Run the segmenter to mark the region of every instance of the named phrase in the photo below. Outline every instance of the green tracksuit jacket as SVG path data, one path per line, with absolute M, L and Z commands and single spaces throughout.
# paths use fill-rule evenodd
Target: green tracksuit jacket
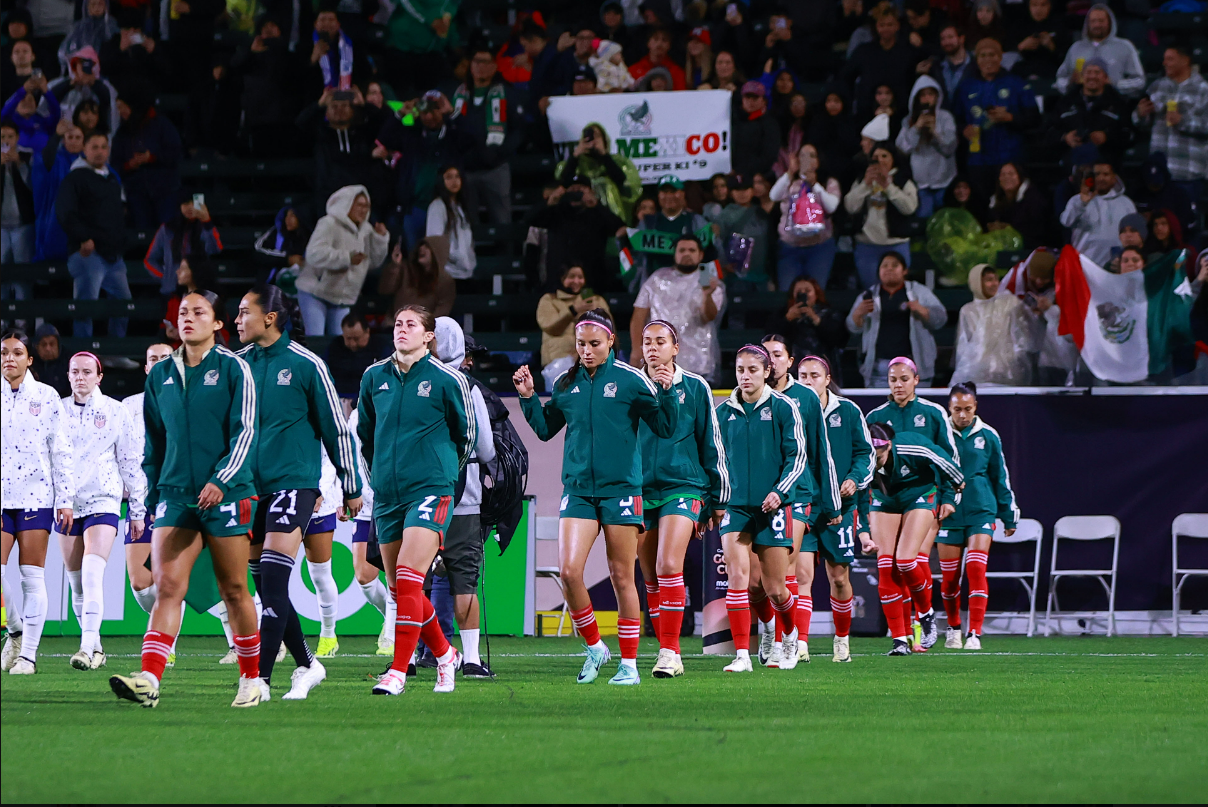
M 811 519 L 820 519 L 823 524 L 841 513 L 843 508 L 839 493 L 841 481 L 837 473 L 818 395 L 812 388 L 799 382 L 790 375 L 788 379 L 788 384 L 782 392 L 791 399 L 801 415 L 807 455 L 807 462 L 812 478 L 813 497 L 809 499 L 799 496 L 793 501 L 812 504 Z
M 958 446 L 963 462 L 961 468 L 967 482 L 956 510 L 952 516 L 943 523 L 945 527 L 973 527 L 980 514 L 992 514 L 1002 520 L 1006 529 L 1016 528 L 1020 514 L 1010 484 L 1009 473 L 1003 455 L 1001 438 L 997 432 L 977 416 L 972 425 L 957 433 Z
M 359 497 L 361 485 L 352 438 L 343 415 L 338 395 L 326 364 L 316 355 L 284 334 L 266 349 L 252 344 L 237 353 L 250 367 L 259 402 L 258 437 L 253 458 L 257 492 L 263 494 L 290 489 L 319 489 L 321 474 L 321 445 L 325 447 L 342 483 L 342 491 L 347 498 Z
M 933 485 L 939 490 L 939 504 L 955 504 L 957 500 L 956 488 L 965 480 L 961 468 L 953 462 L 947 452 L 929 439 L 916 433 L 907 432 L 895 435 L 890 456 L 885 466 L 878 471 L 874 483 L 882 483 L 887 494 L 894 495 L 907 489 Z
M 904 406 L 900 406 L 890 398 L 887 402 L 870 411 L 866 417 L 867 425 L 875 423 L 890 423 L 898 435 L 908 432 L 918 433 L 946 451 L 959 467 L 960 459 L 953 429 L 947 411 L 940 405 L 916 396 Z
M 748 416 L 742 401 L 740 390 L 734 390 L 730 398 L 717 407 L 717 415 L 725 448 L 732 487 L 729 506 L 758 509 L 770 492 L 776 491 L 785 505 L 798 501 L 811 501 L 813 493 L 809 479 L 804 433 L 800 413 L 788 397 L 765 386 L 764 391 Z
M 847 480 L 853 481 L 857 488 L 856 496 L 843 501 L 842 511 L 846 513 L 855 507 L 858 511 L 858 532 L 869 532 L 869 513 L 868 488 L 872 481 L 875 467 L 875 453 L 863 414 L 854 402 L 830 392 L 826 406 L 822 411 L 828 434 L 831 453 L 840 485 Z
M 520 400 L 524 416 L 540 440 L 549 441 L 566 425 L 562 480 L 565 494 L 595 498 L 640 495 L 642 490 L 642 460 L 638 437 L 638 420 L 645 421 L 656 437 L 669 438 L 675 433 L 680 409 L 677 396 L 653 382 L 641 371 L 617 359 L 614 351 L 592 377 L 584 367 L 574 367 L 569 380 L 563 374 L 556 382 L 549 402 L 543 405 L 536 395 Z
M 223 491 L 223 501 L 237 501 L 255 495 L 252 461 L 256 443 L 257 395 L 248 365 L 225 347 L 214 346 L 196 367 L 185 367 L 183 346 L 172 353 L 172 360 L 158 363 L 147 376 L 144 399 L 145 449 L 143 466 L 148 482 L 148 511 L 161 500 L 194 504 L 206 483 L 213 483 Z
M 371 480 L 375 501 L 384 504 L 402 504 L 413 501 L 427 491 L 445 491 L 444 495 L 452 495 L 459 472 L 465 465 L 476 443 L 477 425 L 471 402 L 469 381 L 459 371 L 445 365 L 430 354 L 426 354 L 405 373 L 400 372 L 393 356 L 371 365 L 363 375 L 359 395 L 357 432 Z
M 679 409 L 675 431 L 669 438 L 659 438 L 644 421 L 638 427 L 643 470 L 642 495 L 646 505 L 664 500 L 676 495 L 699 494 L 706 509 L 723 508 L 730 496 L 730 483 L 724 448 L 712 400 L 712 388 L 703 377 L 683 370 L 676 366 L 671 393 L 678 403 Z

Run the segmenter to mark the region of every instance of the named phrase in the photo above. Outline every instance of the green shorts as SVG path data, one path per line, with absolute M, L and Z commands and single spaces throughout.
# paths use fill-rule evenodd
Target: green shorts
M 920 486 L 905 489 L 895 494 L 887 496 L 876 489 L 872 490 L 871 512 L 882 512 L 892 514 L 904 514 L 913 510 L 928 510 L 935 512 L 939 505 L 936 486 Z
M 993 536 L 995 530 L 996 518 L 992 513 L 972 514 L 969 518 L 962 519 L 969 522 L 972 526 L 952 527 L 942 525 L 936 537 L 936 543 L 960 546 L 964 546 L 972 535 L 983 534 Z
M 435 491 L 427 495 L 421 494 L 406 502 L 397 504 L 389 504 L 379 500 L 374 501 L 373 516 L 379 544 L 390 543 L 401 540 L 405 529 L 415 527 L 425 528 L 438 533 L 442 542 L 453 516 L 453 498 L 451 494 Z
M 241 500 L 226 502 L 205 510 L 199 509 L 195 504 L 167 501 L 159 501 L 155 512 L 154 523 L 155 528 L 168 527 L 195 530 L 207 535 L 217 537 L 226 537 L 250 535 L 257 501 L 257 497 L 250 497 Z
M 754 545 L 759 546 L 792 547 L 792 533 L 791 528 L 792 518 L 790 506 L 784 506 L 770 513 L 764 513 L 759 507 L 742 507 L 728 506 L 720 530 L 721 534 L 744 533 L 752 536 Z
M 656 528 L 661 517 L 666 516 L 682 516 L 689 519 L 694 523 L 699 523 L 702 516 L 702 502 L 699 495 L 683 495 L 654 500 L 643 497 L 643 507 L 644 529 L 649 530 Z
M 636 526 L 644 527 L 642 497 L 638 495 L 614 498 L 594 497 L 585 497 L 569 494 L 563 494 L 560 507 L 560 517 L 593 520 L 602 525 Z
M 792 506 L 792 519 L 806 526 L 807 534 L 811 529 L 814 523 L 812 511 L 812 504 L 794 503 Z
M 849 565 L 855 557 L 854 549 L 857 545 L 855 522 L 855 508 L 842 514 L 842 521 L 832 526 L 819 520 L 814 530 L 804 536 L 800 551 L 805 552 L 821 552 L 824 558 L 834 564 Z

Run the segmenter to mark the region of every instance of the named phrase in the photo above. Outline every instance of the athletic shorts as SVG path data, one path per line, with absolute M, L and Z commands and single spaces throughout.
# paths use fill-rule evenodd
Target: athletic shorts
M 483 561 L 484 543 L 480 527 L 480 514 L 454 515 L 448 529 L 441 555 L 452 595 L 471 595 L 477 591 L 481 566 Z
M 790 506 L 784 506 L 767 514 L 757 507 L 742 507 L 728 506 L 719 531 L 723 534 L 744 533 L 752 536 L 754 545 L 759 546 L 787 547 L 791 549 L 793 543 L 791 527 L 792 518 Z
M 371 520 L 358 519 L 354 521 L 354 533 L 352 539 L 352 543 L 368 543 L 374 535 L 374 526 Z
M 821 552 L 824 558 L 834 564 L 849 565 L 855 557 L 855 548 L 858 544 L 855 527 L 855 508 L 842 514 L 842 521 L 834 525 L 826 524 L 820 520 L 813 531 L 804 535 L 800 551 L 805 552 Z
M 129 518 L 128 521 L 128 528 L 124 537 L 124 545 L 141 544 L 151 544 L 151 537 L 154 527 L 154 518 L 153 514 L 148 514 L 144 521 L 145 525 L 144 531 L 142 535 L 138 540 L 133 540 L 131 532 L 129 528 Z
M 972 535 L 982 534 L 993 536 L 997 519 L 993 514 L 981 513 L 965 519 L 970 522 L 971 526 L 961 527 L 947 527 L 942 524 L 935 541 L 942 544 L 964 546 Z
M 194 504 L 180 502 L 160 501 L 155 512 L 155 528 L 168 527 L 200 531 L 204 535 L 218 537 L 250 536 L 254 514 L 257 508 L 257 497 L 250 497 L 238 501 L 224 502 L 203 511 Z
M 44 530 L 49 531 L 54 528 L 55 523 L 54 508 L 32 508 L 30 509 L 3 509 L 2 514 L 2 529 L 4 533 L 14 534 L 19 531 L 34 530 Z
M 415 499 L 397 504 L 388 504 L 375 499 L 373 516 L 379 544 L 391 543 L 401 540 L 405 529 L 415 527 L 420 527 L 437 532 L 443 542 L 452 518 L 453 500 L 451 493 L 447 494 L 437 492 L 429 495 L 418 494 Z
M 593 520 L 602 525 L 629 525 L 644 526 L 642 496 L 636 495 L 616 498 L 584 497 L 565 493 L 561 500 L 560 517 Z
M 811 529 L 812 521 L 811 517 L 812 513 L 812 504 L 793 503 L 792 508 L 792 519 L 805 525 L 807 534 Z
M 934 512 L 938 509 L 939 503 L 936 486 L 917 486 L 903 490 L 888 496 L 878 490 L 872 490 L 871 512 L 882 512 L 892 514 L 904 514 L 913 510 L 928 510 Z
M 685 495 L 656 500 L 643 498 L 643 509 L 644 529 L 649 530 L 655 529 L 658 525 L 660 518 L 667 516 L 682 516 L 688 518 L 694 523 L 698 523 L 702 516 L 702 503 L 699 496 Z
M 98 525 L 108 525 L 117 528 L 119 523 L 119 516 L 116 514 L 104 513 L 99 513 L 75 518 L 68 534 L 71 536 L 83 536 L 85 529 Z
M 305 536 L 334 532 L 338 522 L 338 518 L 336 513 L 332 513 L 324 516 L 316 516 L 311 519 L 305 531 Z
M 285 489 L 262 496 L 256 509 L 252 531 L 252 544 L 263 544 L 267 532 L 291 533 L 295 530 L 301 530 L 304 535 L 311 521 L 320 492 L 318 489 Z

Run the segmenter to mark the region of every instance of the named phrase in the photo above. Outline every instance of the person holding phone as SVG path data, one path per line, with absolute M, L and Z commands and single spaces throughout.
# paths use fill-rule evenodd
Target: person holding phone
M 541 361 L 543 366 L 542 375 L 545 379 L 547 389 L 552 388 L 553 381 L 573 364 L 576 353 L 573 323 L 576 317 L 588 311 L 600 309 L 611 316 L 611 310 L 606 299 L 587 286 L 586 273 L 581 265 L 571 264 L 562 268 L 559 278 L 560 287 L 542 296 L 538 303 L 536 314 L 537 322 L 542 331 Z

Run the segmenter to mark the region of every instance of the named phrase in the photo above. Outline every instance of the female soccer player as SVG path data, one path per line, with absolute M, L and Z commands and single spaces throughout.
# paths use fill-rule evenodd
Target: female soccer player
M 63 400 L 64 429 L 72 443 L 76 486 L 73 510 L 75 517 L 71 529 L 59 535 L 60 548 L 70 587 L 73 606 L 82 629 L 80 649 L 69 659 L 72 668 L 89 671 L 103 666 L 107 662 L 98 637 L 104 609 L 103 582 L 104 569 L 118 531 L 124 489 L 129 491 L 130 535 L 137 541 L 145 529 L 146 478 L 142 469 L 143 448 L 126 407 L 101 392 L 102 370 L 99 358 L 84 351 L 70 358 L 68 373 L 73 395 Z
M 945 522 L 937 537 L 942 573 L 941 591 L 948 619 L 945 648 L 962 648 L 960 613 L 961 546 L 966 546 L 965 571 L 969 580 L 969 633 L 962 646 L 968 650 L 981 650 L 980 640 L 988 596 L 986 569 L 996 518 L 1002 519 L 1007 537 L 1015 532 L 1019 517 L 999 434 L 977 415 L 977 390 L 973 381 L 954 385 L 950 392 L 949 408 L 963 462 L 961 467 L 967 481 L 955 511 Z
M 332 571 L 333 537 L 338 521 L 349 518 L 343 511 L 338 474 L 325 449 L 321 449 L 320 501 L 302 536 L 307 565 L 320 613 L 320 636 L 315 655 L 319 658 L 332 658 L 339 652 L 339 643 L 336 635 L 339 589 Z M 362 497 L 365 488 L 362 480 Z
M 198 289 L 181 300 L 177 324 L 182 343 L 169 360 L 158 363 L 147 378 L 144 401 L 146 440 L 143 468 L 148 480 L 148 508 L 155 507 L 155 524 L 152 537 L 152 567 L 157 597 L 143 645 L 142 670 L 127 676 L 111 676 L 109 685 L 117 696 L 151 708 L 158 705 L 160 682 L 181 622 L 181 606 L 195 564 L 203 548 L 208 548 L 219 592 L 227 607 L 241 672 L 234 707 L 254 707 L 260 703 L 259 661 L 260 642 L 254 603 L 247 587 L 250 530 L 255 503 L 252 453 L 255 447 L 257 411 L 256 389 L 246 362 L 214 341 L 223 324 L 221 299 L 213 292 Z
M 728 579 L 727 608 L 737 658 L 723 669 L 728 672 L 752 672 L 749 654 L 750 612 L 748 589 L 751 568 L 750 547 L 758 556 L 764 587 L 784 634 L 792 634 L 795 599 L 785 584 L 792 550 L 792 504 L 803 475 L 808 474 L 804 432 L 800 413 L 787 396 L 773 390 L 767 382 L 771 372 L 771 358 L 761 345 L 746 345 L 737 352 L 736 369 L 738 388 L 717 410 L 733 491 L 720 527 Z
M 868 487 L 872 480 L 875 458 L 867 426 L 860 410 L 853 402 L 841 396 L 832 380 L 829 364 L 823 357 L 807 356 L 801 360 L 798 369 L 800 382 L 812 388 L 819 398 L 828 434 L 828 440 L 837 477 L 842 480 L 839 490 L 843 508 L 838 523 L 819 523 L 813 537 L 824 558 L 830 589 L 831 608 L 835 631 L 832 662 L 851 662 L 849 637 L 853 610 L 852 592 L 849 573 L 857 536 L 863 554 L 874 554 L 876 547 L 868 531 Z M 812 552 L 803 546 L 797 558 L 797 583 L 808 592 L 812 585 L 816 560 Z
M 355 408 L 349 416 L 348 424 L 357 451 L 362 483 L 362 508 L 355 517 L 351 551 L 353 559 L 354 575 L 367 601 L 383 615 L 383 625 L 377 641 L 376 655 L 393 655 L 396 609 L 393 586 L 385 587 L 379 578 L 380 570 L 367 561 L 367 550 L 370 539 L 377 541 L 372 519 L 373 509 L 373 493 L 362 453 L 358 434 L 359 414 Z
M 682 369 L 674 362 L 679 349 L 678 333 L 671 323 L 654 319 L 643 328 L 643 351 L 647 374 L 653 377 L 662 366 L 673 371 L 672 393 L 680 407 L 675 433 L 669 438 L 659 438 L 643 421 L 638 427 L 643 469 L 642 501 L 646 530 L 639 536 L 638 559 L 646 582 L 649 610 L 661 646 L 652 675 L 666 679 L 684 674 L 680 651 L 680 637 L 685 599 L 683 568 L 685 552 L 700 520 L 720 522 L 729 496 L 729 477 L 710 387 L 705 379 Z
M 634 685 L 641 683 L 636 664 L 640 625 L 640 605 L 634 579 L 634 565 L 643 518 L 642 467 L 638 435 L 638 419 L 645 421 L 656 438 L 669 438 L 675 433 L 679 411 L 678 396 L 671 392 L 675 372 L 666 363 L 653 371 L 654 380 L 615 357 L 615 327 L 610 317 L 598 309 L 581 314 L 575 324 L 576 362 L 555 381 L 550 401 L 544 406 L 534 394 L 534 381 L 527 365 L 512 376 L 526 419 L 540 440 L 548 441 L 566 426 L 563 466 L 563 496 L 560 509 L 559 534 L 560 573 L 573 623 L 587 645 L 587 657 L 577 679 L 579 683 L 592 683 L 611 654 L 600 635 L 583 577 L 587 557 L 601 528 L 604 532 L 611 579 L 618 603 L 619 670 L 609 684 Z
M 397 611 L 393 664 L 373 688 L 374 695 L 401 695 L 404 691 L 409 661 L 422 634 L 426 646 L 438 657 L 436 692 L 452 692 L 460 655 L 449 643 L 441 630 L 430 601 L 423 594 L 424 578 L 440 547 L 452 516 L 455 482 L 475 446 L 477 425 L 473 415 L 468 380 L 458 371 L 444 365 L 431 355 L 427 346 L 435 337 L 435 318 L 424 306 L 405 305 L 396 312 L 393 337 L 395 354 L 368 367 L 360 385 L 357 429 L 366 465 L 374 481 L 374 519 L 384 566 L 395 580 Z
M 903 580 L 909 589 L 926 630 L 934 630 L 934 615 L 924 611 L 924 586 L 921 579 L 930 572 L 915 563 L 920 546 L 933 522 L 941 522 L 953 513 L 956 490 L 964 481 L 960 469 L 945 451 L 930 440 L 913 432 L 897 434 L 890 423 L 873 423 L 869 428 L 873 446 L 876 450 L 878 471 L 874 476 L 871 506 L 871 534 L 877 546 L 880 596 L 893 639 L 893 646 L 887 655 L 909 655 L 911 651 L 909 636 L 909 605 L 901 596 Z
M 327 676 L 324 666 L 311 655 L 289 595 L 289 581 L 304 531 L 310 526 L 320 495 L 321 457 L 325 446 L 342 484 L 335 496 L 342 494 L 343 505 L 354 514 L 360 509 L 360 481 L 353 442 L 327 364 L 303 346 L 304 332 L 297 303 L 275 286 L 260 284 L 247 293 L 240 302 L 236 324 L 240 339 L 249 345 L 237 354 L 247 362 L 260 406 L 257 441 L 250 455 L 259 498 L 253 525 L 253 542 L 264 544 L 259 559 L 259 589 L 262 603 L 260 676 L 266 700 L 277 653 L 283 638 L 297 665 L 286 700 L 302 699 Z
M 2 556 L 1 577 L 15 541 L 19 551 L 23 614 L 9 609 L 9 635 L 3 648 L 2 667 L 12 675 L 30 675 L 36 673 L 36 661 L 48 605 L 45 581 L 45 563 L 51 527 L 69 533 L 73 524 L 74 472 L 72 445 L 65 432 L 59 396 L 52 387 L 36 381 L 29 371 L 33 361 L 25 334 L 15 331 L 4 334 L 0 344 L 3 378 L 2 407 L 3 441 L 0 471 L 2 478 Z

